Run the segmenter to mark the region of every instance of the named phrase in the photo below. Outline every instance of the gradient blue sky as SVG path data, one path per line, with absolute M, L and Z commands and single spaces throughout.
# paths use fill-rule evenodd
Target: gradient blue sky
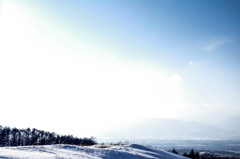
M 240 116 L 240 27 L 240 1 L 234 0 L 203 0 L 199 1 L 179 0 L 164 1 L 150 0 L 114 0 L 110 1 L 66 0 L 25 0 L 19 1 L 10 0 L 6 1 L 2 0 L 0 4 L 0 27 L 1 31 L 0 40 L 0 77 L 0 91 L 1 97 L 0 104 L 1 110 L 5 110 L 5 115 L 0 117 L 3 124 L 23 127 L 28 126 L 38 127 L 44 129 L 58 129 L 64 133 L 62 127 L 71 128 L 68 123 L 73 121 L 73 126 L 89 116 L 80 116 L 85 112 L 94 111 L 95 118 L 88 121 L 100 126 L 107 125 L 106 129 L 114 125 L 119 125 L 142 118 L 157 117 L 188 119 L 204 122 L 217 122 L 231 116 Z M 38 118 L 28 122 L 27 114 L 36 114 L 36 118 L 45 116 L 47 125 L 42 123 Z M 15 109 L 22 113 L 13 113 L 16 118 L 4 119 Z M 63 123 L 56 126 L 57 121 Z M 97 131 L 93 129 L 86 133 Z

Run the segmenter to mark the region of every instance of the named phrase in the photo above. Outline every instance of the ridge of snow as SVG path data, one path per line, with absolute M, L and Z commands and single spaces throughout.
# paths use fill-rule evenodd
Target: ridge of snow
M 40 159 L 44 158 L 53 159 L 57 158 L 66 159 L 188 159 L 185 157 L 161 150 L 150 147 L 134 144 L 129 145 L 110 145 L 105 148 L 100 148 L 97 145 L 93 146 L 84 146 L 62 145 L 55 145 L 33 146 L 29 146 L 7 147 L 0 147 L 0 159 Z

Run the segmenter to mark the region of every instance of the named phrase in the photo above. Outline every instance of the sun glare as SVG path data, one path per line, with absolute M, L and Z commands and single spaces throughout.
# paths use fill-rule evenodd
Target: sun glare
M 91 123 L 97 125 L 92 131 L 95 131 L 119 124 L 126 123 L 134 116 L 135 119 L 146 117 L 168 117 L 172 118 L 177 117 L 183 110 L 185 103 L 183 95 L 179 86 L 182 79 L 180 75 L 176 74 L 168 76 L 161 70 L 152 70 L 146 66 L 145 72 L 139 68 L 146 65 L 136 63 L 137 67 L 133 67 L 126 62 L 123 62 L 119 59 L 115 61 L 109 61 L 107 57 L 103 57 L 101 60 L 92 58 L 93 49 L 83 49 L 79 48 L 73 52 L 69 51 L 73 45 L 69 43 L 64 44 L 70 48 L 62 49 L 61 43 L 51 43 L 51 41 L 57 41 L 55 37 L 51 35 L 45 36 L 47 32 L 40 32 L 38 28 L 34 28 L 34 21 L 28 18 L 22 10 L 8 1 L 4 1 L 1 10 L 0 41 L 1 45 L 0 52 L 0 61 L 1 73 L 5 78 L 0 79 L 2 92 L 1 96 L 5 99 L 1 101 L 1 105 L 5 107 L 6 114 L 11 113 L 13 109 L 16 110 L 13 114 L 16 118 L 9 119 L 12 123 L 8 121 L 8 125 L 34 126 L 45 129 L 52 129 L 52 125 L 55 125 L 54 131 L 63 131 L 60 124 L 67 124 L 71 121 L 73 127 L 82 120 L 89 119 L 87 124 Z M 81 57 L 79 52 L 86 52 L 89 56 Z M 1 115 L 0 119 L 4 122 L 7 117 L 5 115 Z M 52 112 L 55 112 L 55 119 L 52 118 Z M 88 118 L 90 113 L 95 118 Z M 19 118 L 19 112 L 21 112 L 21 118 Z M 44 113 L 44 119 L 40 118 Z M 31 117 L 32 121 L 28 121 L 29 117 Z

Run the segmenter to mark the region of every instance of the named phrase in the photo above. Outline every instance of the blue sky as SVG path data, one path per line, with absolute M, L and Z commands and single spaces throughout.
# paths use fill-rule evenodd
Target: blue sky
M 130 118 L 134 121 L 141 118 L 158 117 L 189 119 L 204 122 L 216 122 L 231 116 L 240 116 L 239 80 L 240 76 L 240 2 L 235 0 L 190 1 L 186 0 L 157 1 L 153 0 L 143 1 L 130 0 L 114 1 L 41 0 L 29 1 L 25 0 L 19 1 L 0 1 L 1 17 L 0 22 L 1 36 L 0 40 L 2 45 L 0 51 L 1 63 L 1 93 L 5 98 L 0 105 L 6 109 L 7 116 L 11 109 L 28 110 L 33 113 L 38 108 L 43 114 L 45 109 L 54 110 L 59 109 L 59 115 L 54 115 L 55 120 L 47 126 L 36 119 L 31 123 L 45 129 L 50 129 L 60 116 L 66 113 L 96 110 L 94 114 L 101 122 L 110 127 L 116 124 L 125 124 Z M 25 118 L 16 123 L 14 119 L 4 121 L 5 125 L 28 126 Z M 120 122 L 122 115 L 109 115 L 116 114 L 116 109 L 127 118 Z M 52 117 L 52 113 L 46 113 L 46 121 Z M 69 121 L 77 120 L 69 114 Z M 96 123 L 95 119 L 91 119 L 89 123 Z M 108 118 L 112 118 L 112 122 L 109 122 Z M 136 114 L 133 120 L 132 113 Z
M 168 68 L 184 67 L 183 65 L 193 60 L 205 60 L 210 61 L 223 68 L 233 68 L 237 69 L 239 45 L 239 3 L 238 1 L 199 1 L 195 2 L 183 1 L 107 1 L 100 2 L 96 1 L 73 1 L 69 2 L 63 1 L 43 1 L 39 2 L 31 2 L 38 15 L 53 26 L 72 36 L 77 39 L 82 39 L 96 43 L 98 47 L 107 48 L 118 49 L 121 57 L 129 59 L 138 60 L 145 59 L 157 65 L 162 65 Z

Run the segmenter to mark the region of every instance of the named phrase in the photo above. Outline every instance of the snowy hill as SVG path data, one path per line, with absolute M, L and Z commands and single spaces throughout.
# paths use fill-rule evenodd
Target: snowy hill
M 162 150 L 134 144 L 130 145 L 116 145 L 118 146 L 110 145 L 105 148 L 101 148 L 98 146 L 94 146 L 86 147 L 82 146 L 62 145 L 57 145 L 35 146 L 29 146 L 9 147 L 0 147 L 0 158 L 3 159 L 41 159 L 45 158 L 49 159 L 53 158 L 70 159 L 186 159 L 185 157 L 170 153 Z

